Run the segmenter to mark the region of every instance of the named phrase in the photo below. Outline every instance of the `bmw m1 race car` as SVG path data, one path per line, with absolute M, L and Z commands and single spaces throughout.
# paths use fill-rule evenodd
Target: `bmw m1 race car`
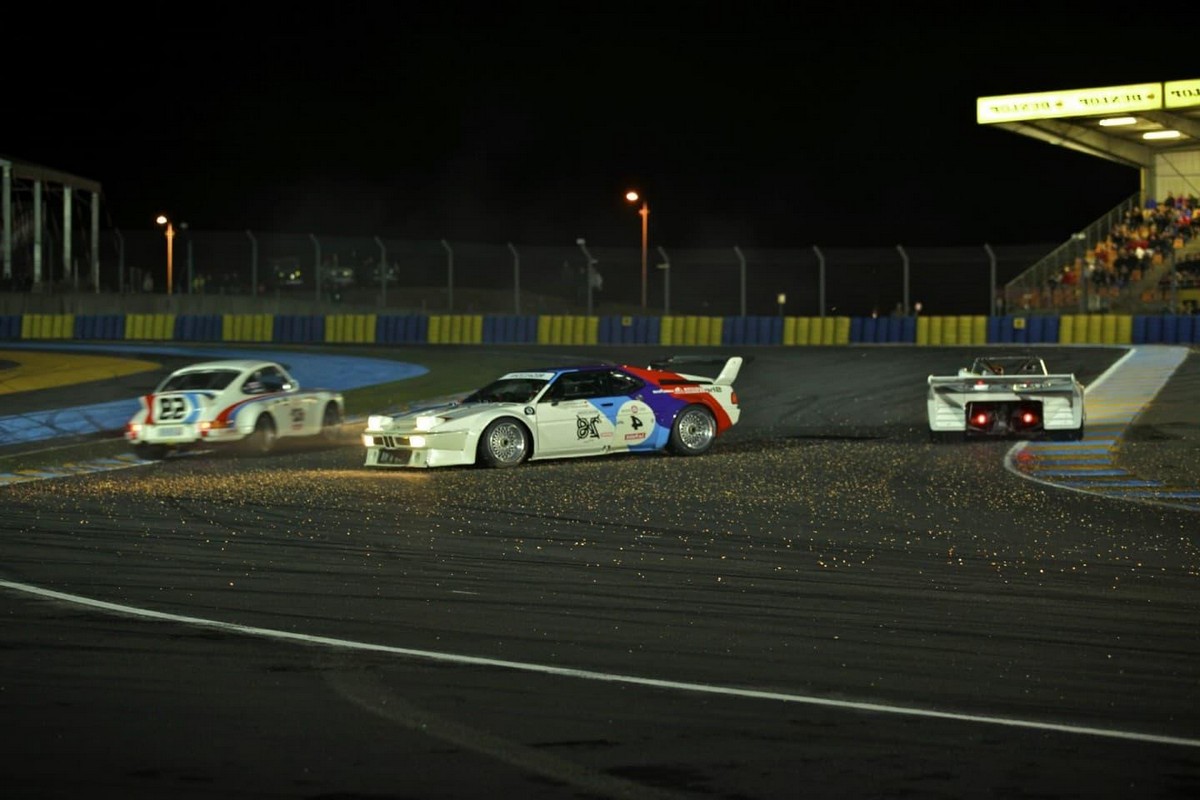
M 139 457 L 153 460 L 162 458 L 170 452 L 217 445 L 233 445 L 246 454 L 264 455 L 272 451 L 281 437 L 320 437 L 331 442 L 339 435 L 344 413 L 344 400 L 340 392 L 323 389 L 303 390 L 283 365 L 270 361 L 248 360 L 219 360 L 190 365 L 168 375 L 152 393 L 139 398 L 140 408 L 125 426 L 125 437 Z
M 1026 356 L 992 356 L 976 358 L 970 367 L 961 369 L 953 376 L 929 376 L 927 406 L 929 428 L 932 440 L 987 437 L 1082 439 L 1086 420 L 1084 397 L 1085 387 L 1070 373 L 1050 374 L 1041 358 Z
M 594 456 L 617 453 L 665 451 L 686 456 L 705 454 L 718 436 L 737 423 L 741 411 L 733 384 L 744 360 L 740 357 L 723 358 L 723 367 L 716 378 L 675 371 L 670 367 L 713 360 L 673 359 L 646 367 L 606 364 L 531 369 L 507 374 L 460 399 L 394 414 L 370 415 L 363 436 L 367 467 L 421 468 L 476 464 L 500 468 L 514 467 L 528 460 Z

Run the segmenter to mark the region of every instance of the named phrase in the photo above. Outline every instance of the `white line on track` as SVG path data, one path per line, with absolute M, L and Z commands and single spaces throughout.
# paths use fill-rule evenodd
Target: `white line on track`
M 806 695 L 656 679 L 626 675 L 399 647 L 256 627 L 144 609 L 51 590 L 27 584 L 0 579 L 0 588 L 112 613 L 220 630 L 230 633 L 334 648 L 387 654 L 447 663 L 476 665 L 602 682 L 619 683 L 695 693 L 800 704 L 855 711 L 861 711 L 1057 732 L 1061 733 L 1196 748 L 1200 748 L 1200 739 L 1160 735 L 1110 728 L 1089 727 L 1014 718 L 978 715 L 875 703 L 836 700 Z

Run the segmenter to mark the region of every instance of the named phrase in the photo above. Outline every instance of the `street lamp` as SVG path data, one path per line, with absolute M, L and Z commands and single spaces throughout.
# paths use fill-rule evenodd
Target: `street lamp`
M 165 225 L 166 247 L 167 289 L 167 294 L 171 295 L 173 291 L 173 241 L 175 234 L 174 228 L 170 220 L 164 215 L 159 215 L 155 220 L 160 226 Z
M 627 202 L 636 203 L 641 199 L 641 205 L 638 212 L 641 217 L 641 305 L 644 311 L 647 305 L 647 255 L 648 233 L 648 221 L 649 211 L 648 204 L 636 190 L 630 190 L 624 195 Z

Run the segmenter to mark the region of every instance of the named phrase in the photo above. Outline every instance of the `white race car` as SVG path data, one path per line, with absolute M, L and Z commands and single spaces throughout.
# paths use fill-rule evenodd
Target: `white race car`
M 927 408 L 929 429 L 932 440 L 990 437 L 1083 439 L 1086 418 L 1084 398 L 1085 388 L 1072 373 L 1050 374 L 1041 358 L 1026 356 L 992 356 L 976 358 L 970 367 L 961 369 L 953 376 L 928 376 Z
M 705 453 L 717 437 L 738 421 L 741 411 L 733 384 L 743 360 L 740 356 L 715 360 L 724 365 L 716 378 L 675 371 L 673 367 L 713 360 L 697 357 L 663 362 L 646 367 L 608 364 L 538 368 L 509 373 L 460 399 L 397 413 L 370 415 L 363 436 L 366 466 L 418 468 L 479 464 L 495 467 L 513 467 L 527 460 L 594 456 L 615 453 L 670 451 L 683 456 Z
M 169 452 L 218 445 L 236 444 L 246 454 L 264 455 L 273 450 L 280 437 L 321 437 L 330 442 L 338 437 L 344 416 L 344 400 L 340 392 L 324 389 L 303 390 L 283 365 L 269 361 L 234 359 L 198 363 L 180 369 L 167 376 L 152 393 L 139 398 L 140 408 L 125 426 L 125 437 L 140 458 L 163 459 Z

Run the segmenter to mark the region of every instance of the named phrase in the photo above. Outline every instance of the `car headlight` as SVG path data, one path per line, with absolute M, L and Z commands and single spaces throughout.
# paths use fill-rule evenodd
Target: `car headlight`
M 430 431 L 444 420 L 440 416 L 426 415 L 416 417 L 415 424 L 416 429 L 420 431 Z
M 390 416 L 384 415 L 369 415 L 368 417 L 367 428 L 373 430 L 381 429 L 390 422 Z

